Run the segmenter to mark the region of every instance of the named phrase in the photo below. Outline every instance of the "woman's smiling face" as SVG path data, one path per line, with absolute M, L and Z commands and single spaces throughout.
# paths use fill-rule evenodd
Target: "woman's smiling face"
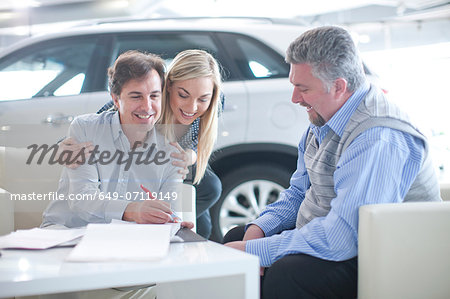
M 200 117 L 208 110 L 213 94 L 214 85 L 212 79 L 208 77 L 202 77 L 181 81 L 173 82 L 168 82 L 169 86 L 168 90 L 170 99 L 169 100 L 171 109 L 174 116 L 174 122 L 177 124 L 190 125 L 196 118 Z

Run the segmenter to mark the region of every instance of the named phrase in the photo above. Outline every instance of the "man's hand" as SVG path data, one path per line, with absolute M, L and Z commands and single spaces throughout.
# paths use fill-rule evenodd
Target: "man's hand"
M 245 249 L 246 241 L 233 241 L 235 242 L 231 242 L 224 244 L 224 245 L 232 248 L 240 250 L 245 252 Z
M 184 221 L 182 222 L 181 223 L 181 227 L 185 227 L 189 229 L 192 229 L 194 226 L 195 225 L 191 222 Z
M 178 159 L 174 161 L 173 160 L 172 165 L 182 168 L 177 172 L 182 175 L 182 179 L 184 180 L 189 172 L 188 167 L 188 166 L 193 165 L 196 161 L 196 153 L 192 150 L 191 149 L 185 150 L 176 142 L 171 142 L 170 144 L 176 148 L 177 148 L 178 152 L 172 152 L 171 157 L 176 159 Z
M 233 241 L 235 242 L 231 242 L 224 244 L 224 245 L 232 248 L 240 250 L 245 252 L 246 241 Z M 264 274 L 264 267 L 260 267 L 260 276 L 263 276 Z M 254 226 L 256 226 L 255 224 Z
M 265 237 L 265 234 L 263 230 L 258 226 L 254 224 L 251 224 L 247 229 L 244 235 L 243 240 L 244 241 L 231 242 L 224 245 L 237 249 L 241 249 L 243 245 L 243 249 L 240 250 L 246 251 L 245 250 L 246 241 Z M 260 267 L 260 276 L 264 276 L 264 267 Z
M 75 169 L 80 166 L 83 162 L 83 155 L 85 162 L 90 155 L 91 151 L 95 148 L 91 142 L 78 143 L 78 141 L 72 138 L 67 138 L 58 144 L 57 158 L 69 163 L 63 164 L 67 167 L 71 169 Z M 68 157 L 65 155 L 71 155 Z M 83 151 L 83 153 L 79 152 Z M 74 158 L 77 157 L 77 159 Z
M 258 226 L 254 224 L 251 224 L 247 229 L 244 235 L 243 240 L 244 241 L 255 239 L 257 239 L 265 237 L 265 234 L 263 230 Z
M 133 202 L 128 204 L 125 210 L 123 215 L 122 220 L 134 222 L 141 224 L 163 224 L 171 221 L 171 212 L 170 205 L 166 202 L 154 200 L 149 200 L 141 202 Z M 189 222 L 184 222 L 188 225 Z

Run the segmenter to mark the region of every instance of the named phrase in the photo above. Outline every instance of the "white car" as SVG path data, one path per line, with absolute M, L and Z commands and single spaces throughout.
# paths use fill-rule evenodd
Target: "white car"
M 66 134 L 69 123 L 76 115 L 95 112 L 110 99 L 107 89 L 107 69 L 119 54 L 130 49 L 138 49 L 161 55 L 168 62 L 179 52 L 185 49 L 198 48 L 206 50 L 215 56 L 223 67 L 225 104 L 220 124 L 218 142 L 210 164 L 221 179 L 223 186 L 222 197 L 212 210 L 213 227 L 213 239 L 220 240 L 222 234 L 235 225 L 244 224 L 256 218 L 267 204 L 276 200 L 280 191 L 289 185 L 289 178 L 296 167 L 297 147 L 300 137 L 309 123 L 306 113 L 298 106 L 290 102 L 292 88 L 288 80 L 289 66 L 284 60 L 284 52 L 290 42 L 307 29 L 303 26 L 265 19 L 191 18 L 187 19 L 135 20 L 96 23 L 76 27 L 56 33 L 33 37 L 18 43 L 5 50 L 0 56 L 0 144 L 6 153 L 2 168 L 0 187 L 14 193 L 43 193 L 55 191 L 60 172 L 60 165 L 17 165 L 8 158 L 9 148 L 13 157 L 19 151 L 30 153 L 26 147 L 34 143 L 44 143 L 53 144 Z

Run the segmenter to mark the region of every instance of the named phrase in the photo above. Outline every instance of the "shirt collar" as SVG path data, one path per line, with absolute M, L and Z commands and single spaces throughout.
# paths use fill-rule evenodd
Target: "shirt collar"
M 324 126 L 320 128 L 316 126 L 311 124 L 311 127 L 314 132 L 322 131 L 327 126 L 326 131 L 328 131 L 328 128 L 333 130 L 339 137 L 343 137 L 342 136 L 344 129 L 350 118 L 368 92 L 370 85 L 366 80 L 361 87 L 354 92 L 351 96 L 344 104 L 332 117 Z
M 111 119 L 111 128 L 114 142 L 115 141 L 123 134 L 122 128 L 120 122 L 119 112 L 117 111 L 115 111 Z
M 119 140 L 120 137 L 126 138 L 125 132 L 124 134 L 120 121 L 119 111 L 115 111 L 111 119 L 111 127 L 113 138 L 115 142 Z M 155 128 L 153 128 L 148 132 L 144 142 L 148 144 L 155 143 L 156 141 L 156 137 Z M 144 147 L 140 147 L 135 150 L 140 151 L 146 151 L 150 148 L 149 147 L 143 148 Z

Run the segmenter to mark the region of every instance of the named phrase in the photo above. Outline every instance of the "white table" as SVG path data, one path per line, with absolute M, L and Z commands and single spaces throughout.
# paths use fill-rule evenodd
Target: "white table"
M 158 299 L 163 298 L 241 298 L 254 299 L 259 298 L 259 263 L 257 257 L 209 241 L 207 242 L 183 243 L 171 243 L 169 256 L 157 262 L 119 262 L 97 263 L 81 263 L 65 262 L 64 260 L 72 248 L 57 248 L 39 251 L 21 250 L 3 250 L 0 259 L 0 297 L 7 297 L 57 293 L 139 285 L 158 283 Z

